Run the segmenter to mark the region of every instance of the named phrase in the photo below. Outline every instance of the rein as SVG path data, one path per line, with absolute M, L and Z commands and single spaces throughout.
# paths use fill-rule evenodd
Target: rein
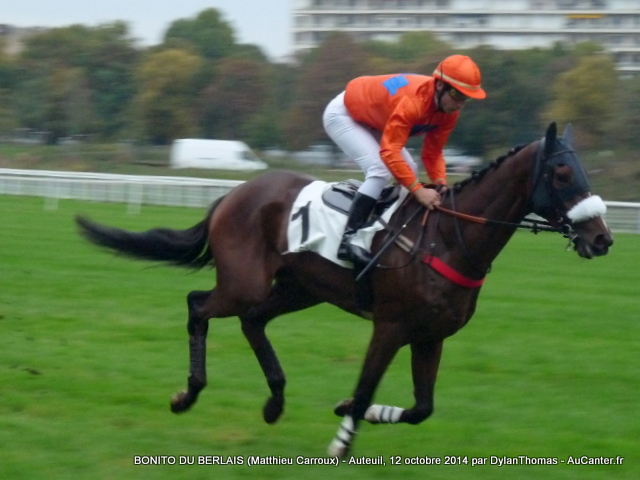
M 355 280 L 358 281 L 372 268 L 377 265 L 379 259 L 391 245 L 403 239 L 401 236 L 406 227 L 417 217 L 419 213 L 424 212 L 419 237 L 417 241 L 413 242 L 413 247 L 408 252 L 411 259 L 402 267 L 394 267 L 397 268 L 403 268 L 409 264 L 418 252 L 420 250 L 419 245 L 424 234 L 424 229 L 428 215 L 430 211 L 425 207 L 420 205 L 412 213 L 396 232 L 389 236 L 383 245 L 372 259 L 357 276 Z M 521 223 L 505 222 L 466 214 L 437 205 L 434 209 L 459 219 L 483 225 L 496 225 L 527 229 L 536 234 L 541 231 L 558 232 L 565 233 L 559 229 L 551 226 L 548 222 L 525 218 Z M 376 220 L 382 223 L 386 230 L 393 232 L 392 227 L 379 216 Z M 437 259 L 428 255 L 428 264 Z M 464 246 L 460 231 L 458 232 L 459 239 Z M 479 286 L 481 282 L 477 284 L 464 286 Z M 524 222 L 530 223 L 532 225 L 525 225 Z M 453 202 L 453 190 L 451 193 Z M 464 284 L 464 282 L 456 282 L 460 284 Z M 385 267 L 378 265 L 380 267 L 389 268 L 391 267 Z
M 394 234 L 390 236 L 376 254 L 357 276 L 355 280 L 357 282 L 372 268 L 377 265 L 378 260 L 393 243 L 397 241 L 404 230 L 415 217 L 426 208 L 421 205 L 419 205 L 410 216 Z M 391 231 L 390 226 L 383 220 L 381 216 L 379 216 L 375 219 L 380 222 L 387 230 Z M 420 239 L 422 237 L 422 233 L 424 229 L 421 229 Z M 426 222 L 426 216 L 423 220 L 424 225 Z M 413 252 L 412 257 L 416 255 Z
M 525 218 L 519 223 L 500 221 L 466 214 L 456 211 L 454 197 L 455 185 L 454 189 L 447 191 L 451 193 L 451 201 L 453 209 L 437 206 L 434 208 L 446 214 L 470 222 L 485 225 L 492 225 L 510 227 L 518 229 L 526 229 L 536 234 L 542 231 L 560 233 L 566 238 L 569 238 L 571 242 L 575 236 L 571 225 L 567 222 L 563 222 L 562 227 L 554 227 L 548 221 Z M 570 153 L 574 153 L 573 149 L 566 148 L 546 155 L 544 153 L 544 147 L 545 141 L 543 138 L 541 146 L 538 149 L 535 160 L 533 178 L 534 176 L 534 184 L 532 198 L 536 198 L 540 186 L 544 186 L 546 195 L 550 199 L 555 200 L 554 192 L 551 191 L 548 181 L 543 177 L 544 166 L 551 158 Z M 532 206 L 533 211 L 536 211 L 534 204 Z M 514 149 L 514 153 L 520 149 Z
M 445 214 L 467 221 L 483 225 L 492 225 L 507 226 L 516 228 L 529 230 L 536 234 L 542 231 L 557 232 L 563 233 L 561 229 L 551 226 L 547 221 L 525 218 L 521 223 L 517 223 L 494 220 L 462 213 L 436 205 L 435 209 Z

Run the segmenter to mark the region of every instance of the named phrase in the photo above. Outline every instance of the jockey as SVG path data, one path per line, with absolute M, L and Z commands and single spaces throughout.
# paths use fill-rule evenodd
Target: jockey
M 440 194 L 434 189 L 423 188 L 417 177 L 417 165 L 405 147 L 408 137 L 415 135 L 424 135 L 421 158 L 432 183 L 446 187 L 446 168 L 443 149 L 465 103 L 469 98 L 482 99 L 487 95 L 481 87 L 481 72 L 471 58 L 461 55 L 452 55 L 441 61 L 431 76 L 403 74 L 358 77 L 348 83 L 345 90 L 330 102 L 324 111 L 323 123 L 328 136 L 365 172 L 365 180 L 356 194 L 338 252 L 338 259 L 369 263 L 370 255 L 351 245 L 351 241 L 357 230 L 366 223 L 376 201 L 391 177 L 408 189 L 422 205 L 432 209 L 440 203 Z

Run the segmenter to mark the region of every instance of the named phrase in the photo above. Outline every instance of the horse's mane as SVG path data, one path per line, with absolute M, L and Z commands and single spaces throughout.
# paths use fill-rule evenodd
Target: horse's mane
M 524 144 L 512 148 L 505 154 L 493 161 L 483 169 L 472 172 L 471 176 L 459 182 L 455 183 L 453 187 L 456 192 L 460 192 L 468 184 L 480 181 L 487 173 L 499 167 L 503 162 L 517 153 L 524 148 L 528 144 Z

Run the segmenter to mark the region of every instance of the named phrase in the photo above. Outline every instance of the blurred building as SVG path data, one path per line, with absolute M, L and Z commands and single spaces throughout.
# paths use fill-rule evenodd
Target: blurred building
M 485 45 L 498 49 L 510 50 L 552 46 L 556 42 L 571 44 L 587 41 L 600 43 L 613 54 L 619 70 L 632 73 L 640 73 L 640 0 L 294 0 L 293 19 L 294 50 L 298 52 L 313 48 L 322 42 L 329 33 L 336 30 L 346 32 L 359 40 L 394 40 L 404 33 L 416 31 L 429 31 L 458 48 L 468 48 Z
M 25 28 L 4 24 L 0 24 L 0 39 L 5 53 L 12 55 L 18 54 L 22 50 L 25 39 L 29 37 L 45 31 L 44 27 L 29 27 Z

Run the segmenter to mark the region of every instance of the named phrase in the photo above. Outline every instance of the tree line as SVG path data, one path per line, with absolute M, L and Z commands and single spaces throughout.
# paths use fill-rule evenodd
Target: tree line
M 427 32 L 406 33 L 397 43 L 377 42 L 358 43 L 339 31 L 329 36 L 320 46 L 289 63 L 271 62 L 257 46 L 237 43 L 234 31 L 217 9 L 206 9 L 193 18 L 176 20 L 170 25 L 161 44 L 141 49 L 123 21 L 92 27 L 79 25 L 50 29 L 27 39 L 19 55 L 0 54 L 0 136 L 6 137 L 19 128 L 47 132 L 47 142 L 56 143 L 63 138 L 84 135 L 101 142 L 126 140 L 154 144 L 167 144 L 176 138 L 193 137 L 243 140 L 256 149 L 275 147 L 294 150 L 329 141 L 322 128 L 321 116 L 326 105 L 355 76 L 403 72 L 430 74 L 441 59 L 452 53 L 469 54 L 481 68 L 487 100 L 469 102 L 449 142 L 470 154 L 483 155 L 537 138 L 552 119 L 562 125 L 571 121 L 583 146 L 611 148 L 621 144 L 633 148 L 640 146 L 639 125 L 640 76 L 624 78 L 616 71 L 614 63 L 599 45 L 586 43 L 572 46 L 558 44 L 548 49 L 501 51 L 483 47 L 459 51 Z

